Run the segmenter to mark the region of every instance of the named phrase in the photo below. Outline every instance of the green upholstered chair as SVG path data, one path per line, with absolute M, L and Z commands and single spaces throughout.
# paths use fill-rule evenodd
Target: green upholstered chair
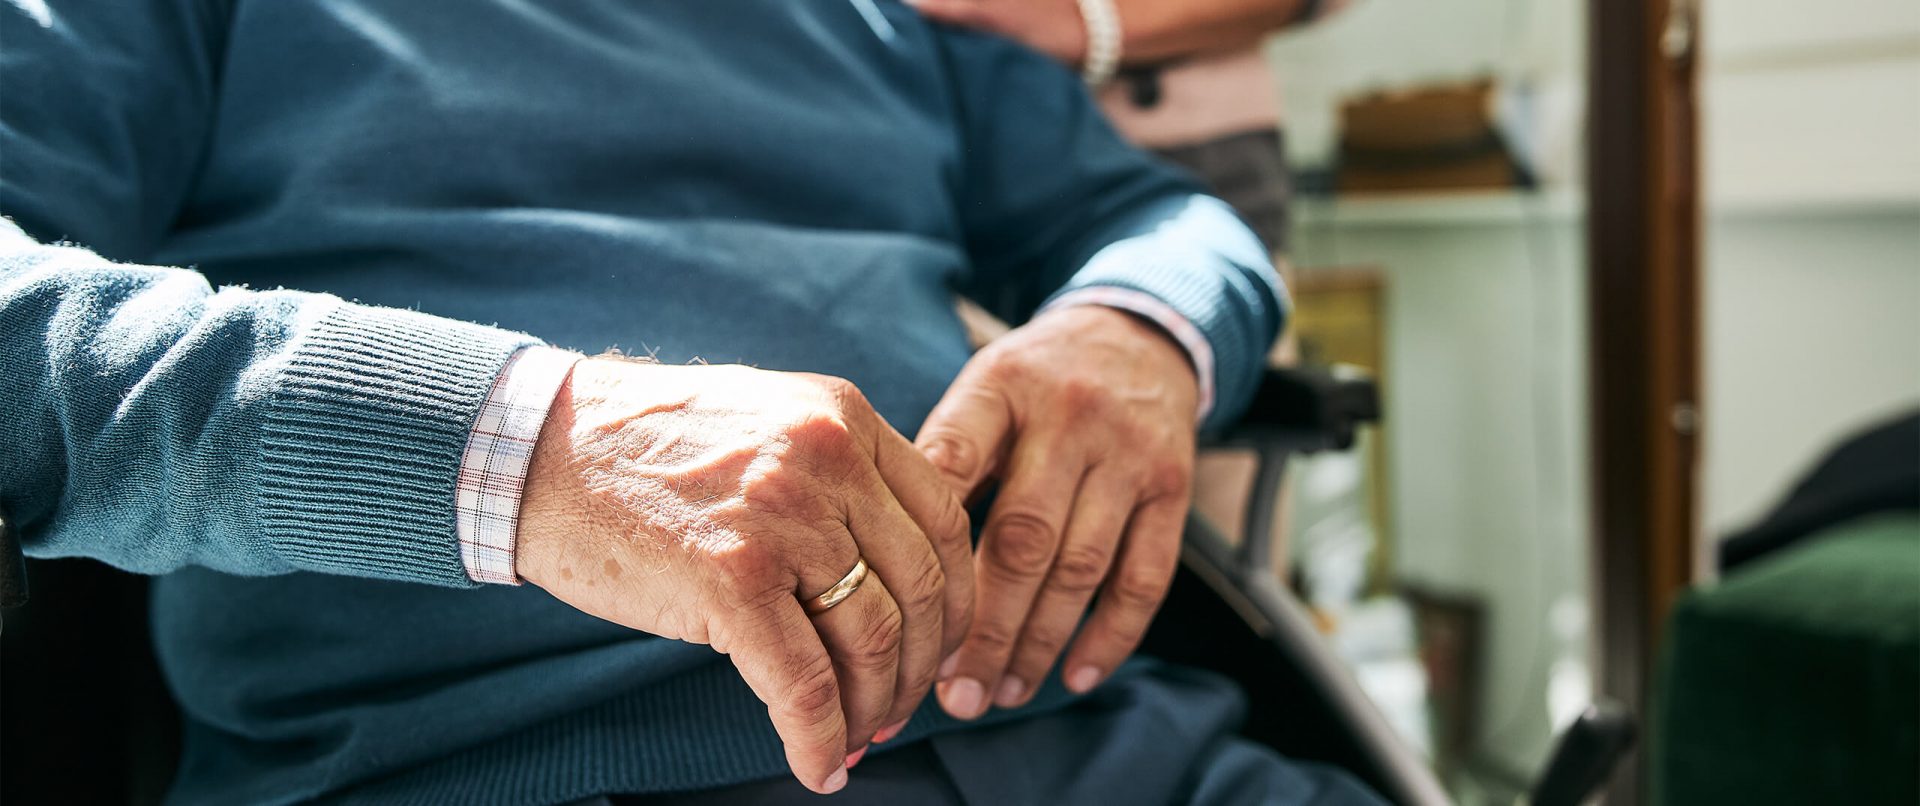
M 1853 517 L 1736 569 L 1719 584 L 1688 593 L 1672 612 L 1658 679 L 1651 756 L 1652 795 L 1655 806 L 1709 806 L 1713 804 L 1920 804 L 1920 513 L 1908 510 Z

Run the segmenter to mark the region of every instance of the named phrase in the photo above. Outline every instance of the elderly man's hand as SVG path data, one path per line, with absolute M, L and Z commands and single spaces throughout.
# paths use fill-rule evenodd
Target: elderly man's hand
M 582 611 L 655 635 L 711 645 L 728 656 L 769 711 L 797 779 L 816 792 L 832 792 L 846 784 L 846 762 L 878 733 L 886 737 L 909 717 L 932 685 L 940 659 L 958 645 L 970 617 L 972 585 L 967 517 L 955 495 L 913 446 L 881 420 L 852 385 L 840 379 L 729 366 L 667 366 L 591 358 L 578 364 L 556 400 L 536 445 L 522 510 L 516 562 L 521 576 Z M 872 573 L 843 603 L 810 617 L 800 602 L 832 588 L 864 556 Z
M 1027 702 L 1061 653 L 1097 590 L 1100 599 L 1061 667 L 1066 686 L 1083 693 L 1111 673 L 1137 645 L 1171 582 L 1188 505 L 1195 446 L 1196 376 L 1184 351 L 1165 333 L 1130 314 L 1087 305 L 1050 311 L 984 348 L 967 366 L 924 425 L 916 443 L 964 497 L 976 495 L 989 477 L 1000 483 L 976 556 L 976 614 L 964 644 L 941 667 L 940 699 L 948 712 L 965 720 L 981 715 L 990 701 L 1006 708 Z

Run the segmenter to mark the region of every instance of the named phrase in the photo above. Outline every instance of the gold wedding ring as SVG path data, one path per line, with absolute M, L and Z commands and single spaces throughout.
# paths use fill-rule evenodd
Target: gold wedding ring
M 803 608 L 810 615 L 817 615 L 823 613 L 841 603 L 855 592 L 866 579 L 869 569 L 865 560 L 861 557 L 847 574 L 824 593 L 803 602 Z

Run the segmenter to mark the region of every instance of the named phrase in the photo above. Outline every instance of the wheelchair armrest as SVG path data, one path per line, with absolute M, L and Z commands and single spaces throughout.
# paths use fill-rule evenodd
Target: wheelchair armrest
M 1353 376 L 1324 367 L 1304 368 L 1270 368 L 1264 374 L 1249 408 L 1238 424 L 1214 443 L 1221 445 L 1253 445 L 1278 439 L 1287 441 L 1294 450 L 1347 449 L 1353 445 L 1358 425 L 1380 419 L 1380 406 L 1376 385 L 1370 378 Z
M 1365 377 L 1344 377 L 1326 368 L 1267 369 L 1248 411 L 1239 424 L 1218 438 L 1205 441 L 1201 448 L 1253 449 L 1257 457 L 1256 477 L 1249 494 L 1243 532 L 1238 545 L 1238 567 L 1243 572 L 1268 568 L 1286 460 L 1291 454 L 1350 449 L 1355 442 L 1358 425 L 1380 419 L 1379 399 L 1375 382 Z

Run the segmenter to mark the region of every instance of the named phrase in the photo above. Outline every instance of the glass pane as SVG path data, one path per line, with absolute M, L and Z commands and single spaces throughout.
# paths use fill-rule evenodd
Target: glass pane
M 1288 157 L 1298 186 L 1288 249 L 1298 307 L 1293 350 L 1304 363 L 1355 364 L 1379 379 L 1384 419 L 1353 452 L 1310 457 L 1292 468 L 1285 571 L 1362 686 L 1404 738 L 1434 764 L 1451 793 L 1463 803 L 1510 803 L 1538 774 L 1555 733 L 1589 703 L 1586 359 L 1581 120 L 1585 79 L 1584 2 L 1477 0 L 1431 3 L 1374 0 L 1272 43 L 1268 52 L 1284 89 Z

